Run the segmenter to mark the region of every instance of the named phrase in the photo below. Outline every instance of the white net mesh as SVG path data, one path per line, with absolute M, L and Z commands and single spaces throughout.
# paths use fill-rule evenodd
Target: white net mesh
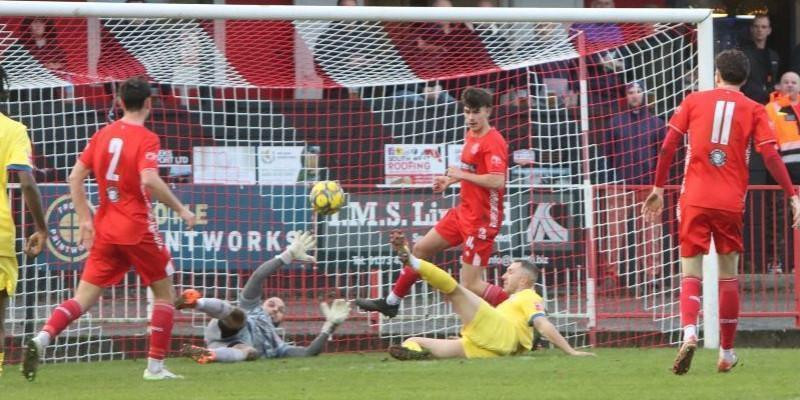
M 676 247 L 671 238 L 673 212 L 664 228 L 644 226 L 636 212 L 655 162 L 653 147 L 663 135 L 663 123 L 686 93 L 696 86 L 696 47 L 693 27 L 680 24 L 639 25 L 534 23 L 398 23 L 364 22 L 58 18 L 45 21 L 50 50 L 44 50 L 32 31 L 33 19 L 1 18 L 0 41 L 12 88 L 6 114 L 28 125 L 51 230 L 49 252 L 36 264 L 23 264 L 18 294 L 11 304 L 9 333 L 17 340 L 39 328 L 53 307 L 72 295 L 85 252 L 77 246 L 75 225 L 64 180 L 91 134 L 120 115 L 113 102 L 116 81 L 144 73 L 153 80 L 154 110 L 148 126 L 162 137 L 162 174 L 201 220 L 195 232 L 179 232 L 174 216 L 162 205 L 155 206 L 160 228 L 180 270 L 174 279 L 179 289 L 195 286 L 209 296 L 233 300 L 250 271 L 285 248 L 294 229 L 314 229 L 320 237 L 317 265 L 288 267 L 265 284 L 265 293 L 286 298 L 291 318 L 285 325 L 287 338 L 302 344 L 312 338 L 321 324 L 316 304 L 326 298 L 385 297 L 399 270 L 386 243 L 390 229 L 403 229 L 415 240 L 429 230 L 458 199 L 458 187 L 439 197 L 428 190 L 430 179 L 457 159 L 465 128 L 457 98 L 466 86 L 486 87 L 496 95 L 492 123 L 506 137 L 512 157 L 505 200 L 506 215 L 487 277 L 495 283 L 512 258 L 528 257 L 544 271 L 537 291 L 546 299 L 549 316 L 574 345 L 633 343 L 664 344 L 676 341 Z M 147 292 L 131 274 L 57 341 L 47 360 L 89 360 L 142 355 L 148 316 Z M 458 333 L 459 322 L 449 306 L 425 284 L 417 284 L 395 320 L 358 312 L 339 331 L 331 350 L 378 349 L 412 335 L 446 336 Z M 338 179 L 350 195 L 349 207 L 329 219 L 316 219 L 306 207 L 307 184 L 320 179 Z M 205 319 L 193 313 L 179 316 L 176 341 L 197 340 Z M 630 107 L 625 89 L 634 81 L 644 90 L 642 107 Z M 458 250 L 439 255 L 434 261 L 457 275 Z M 386 154 L 401 154 L 398 161 L 425 164 L 414 171 L 389 165 Z M 632 108 L 653 117 L 651 126 L 630 119 Z M 18 190 L 11 189 L 15 204 L 22 204 Z

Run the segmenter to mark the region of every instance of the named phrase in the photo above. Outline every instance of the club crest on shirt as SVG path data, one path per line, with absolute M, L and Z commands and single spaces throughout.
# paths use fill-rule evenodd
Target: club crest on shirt
M 112 202 L 116 203 L 119 199 L 119 189 L 114 186 L 110 186 L 106 188 L 107 195 L 109 200 Z
M 727 159 L 727 155 L 723 150 L 719 149 L 715 149 L 710 152 L 709 156 L 711 164 L 717 167 L 720 167 L 726 164 Z

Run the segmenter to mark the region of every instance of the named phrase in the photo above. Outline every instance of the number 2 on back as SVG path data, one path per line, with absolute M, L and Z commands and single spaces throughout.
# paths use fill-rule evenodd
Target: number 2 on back
M 724 101 L 717 101 L 716 103 L 711 138 L 711 143 L 727 145 L 729 141 L 733 116 L 735 106 L 736 102 Z
M 119 175 L 115 173 L 118 165 L 122 150 L 123 146 L 123 140 L 119 138 L 112 138 L 109 143 L 108 151 L 112 154 L 112 158 L 108 167 L 106 175 L 106 179 L 110 181 L 119 181 Z

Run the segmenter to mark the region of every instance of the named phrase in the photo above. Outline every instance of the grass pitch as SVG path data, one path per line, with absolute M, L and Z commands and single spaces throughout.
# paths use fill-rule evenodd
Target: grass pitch
M 698 350 L 691 370 L 686 376 L 674 376 L 669 371 L 676 349 L 599 349 L 597 358 L 570 358 L 555 350 L 532 353 L 528 356 L 487 360 L 456 360 L 413 362 L 397 362 L 380 353 L 337 355 L 323 355 L 317 358 L 270 360 L 233 364 L 198 365 L 187 359 L 168 359 L 168 366 L 172 371 L 187 376 L 183 381 L 145 382 L 140 377 L 146 364 L 144 360 L 70 364 L 42 365 L 35 383 L 26 382 L 15 366 L 6 366 L 6 374 L 0 378 L 0 391 L 3 399 L 89 399 L 93 400 L 220 399 L 410 399 L 476 399 L 480 400 L 505 399 L 726 399 L 800 399 L 800 381 L 797 377 L 800 350 L 772 349 L 739 349 L 740 363 L 729 375 L 716 373 L 716 351 Z

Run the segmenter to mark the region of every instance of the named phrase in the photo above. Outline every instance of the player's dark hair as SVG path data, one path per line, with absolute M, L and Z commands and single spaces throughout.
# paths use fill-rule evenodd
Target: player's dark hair
M 7 97 L 8 93 L 9 83 L 7 74 L 4 69 L 0 65 L 0 100 L 5 100 Z
M 491 108 L 493 104 L 493 97 L 491 93 L 484 89 L 473 87 L 468 87 L 461 93 L 461 101 L 464 106 L 476 110 L 482 107 L 486 107 Z
M 742 51 L 734 49 L 724 50 L 717 55 L 715 60 L 716 68 L 719 72 L 721 79 L 726 82 L 735 85 L 742 85 L 747 79 L 750 72 L 750 63 L 748 58 Z
M 127 111 L 139 111 L 143 106 L 146 99 L 150 97 L 151 91 L 149 83 L 144 78 L 138 77 L 128 79 L 121 84 L 119 90 L 119 97 Z
M 538 281 L 540 273 L 540 269 L 530 261 L 527 259 L 518 259 L 513 262 L 517 263 L 532 276 L 532 284 Z

